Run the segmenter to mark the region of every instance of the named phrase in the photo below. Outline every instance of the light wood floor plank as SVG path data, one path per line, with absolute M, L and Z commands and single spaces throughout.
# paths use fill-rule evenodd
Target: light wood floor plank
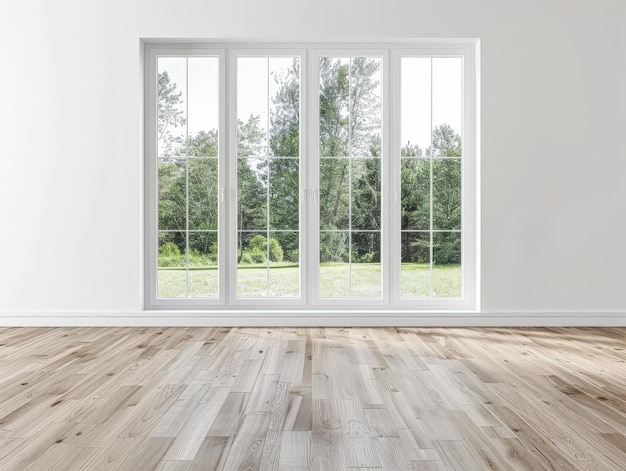
M 101 469 L 178 471 L 203 470 L 427 471 L 432 470 L 551 470 L 612 471 L 623 468 L 626 458 L 626 328 L 208 328 L 0 328 L 0 470 L 97 470 Z

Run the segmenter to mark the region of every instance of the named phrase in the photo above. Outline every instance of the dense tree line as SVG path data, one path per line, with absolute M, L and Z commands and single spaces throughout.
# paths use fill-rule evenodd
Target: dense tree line
M 353 262 L 380 262 L 381 200 L 381 158 L 379 73 L 381 64 L 378 59 L 354 58 L 350 62 L 324 57 L 320 63 L 320 192 L 320 256 L 322 262 L 347 262 L 351 241 Z M 242 263 L 264 263 L 269 255 L 270 261 L 297 262 L 299 258 L 298 235 L 299 226 L 300 116 L 299 63 L 295 61 L 288 70 L 273 77 L 277 84 L 277 93 L 273 96 L 268 133 L 261 129 L 260 117 L 254 115 L 238 122 L 237 170 L 238 188 L 237 222 L 238 226 L 238 260 Z M 158 164 L 158 229 L 172 231 L 160 233 L 162 259 L 174 260 L 185 253 L 185 228 L 195 231 L 217 231 L 218 199 L 218 130 L 202 131 L 184 140 L 176 135 L 175 129 L 186 125 L 186 121 L 178 107 L 182 97 L 165 71 L 158 76 L 159 117 L 157 129 L 161 157 Z M 414 231 L 429 231 L 431 222 L 434 230 L 458 230 L 461 223 L 461 161 L 461 137 L 449 126 L 445 124 L 433 129 L 431 145 L 426 150 L 407 142 L 401 152 L 401 193 L 402 255 L 404 262 L 428 262 L 430 235 Z M 189 260 L 198 264 L 214 263 L 217 252 L 217 236 L 215 232 L 189 232 Z M 437 263 L 460 263 L 460 238 L 455 233 L 435 233 L 433 251 Z

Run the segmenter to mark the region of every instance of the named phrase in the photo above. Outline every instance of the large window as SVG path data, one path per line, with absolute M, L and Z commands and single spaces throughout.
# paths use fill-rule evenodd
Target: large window
M 471 41 L 424 43 L 407 41 L 388 44 L 332 44 L 310 45 L 222 43 L 181 45 L 147 44 L 145 49 L 146 289 L 145 303 L 147 308 L 290 309 L 472 309 L 476 307 L 476 86 L 475 43 Z

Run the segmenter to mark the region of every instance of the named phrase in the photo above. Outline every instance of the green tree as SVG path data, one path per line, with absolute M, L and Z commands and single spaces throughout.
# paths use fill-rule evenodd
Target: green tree
M 461 136 L 454 131 L 448 124 L 443 124 L 434 129 L 432 135 L 432 146 L 431 155 L 443 157 L 454 157 L 450 158 L 433 159 L 433 224 L 435 229 L 442 230 L 461 230 L 461 202 L 462 198 L 461 189 L 461 163 L 462 143 Z
M 322 231 L 346 231 L 351 227 L 353 231 L 364 230 L 379 230 L 381 226 L 381 156 L 379 79 L 380 60 L 356 56 L 348 62 L 332 58 L 321 58 L 320 63 L 320 91 L 319 95 L 320 117 L 320 223 Z M 380 261 L 380 235 L 373 233 L 353 233 L 350 240 L 347 232 L 330 232 L 322 234 L 320 242 L 320 255 L 323 262 L 348 262 L 348 245 L 351 239 L 353 262 Z
M 278 87 L 278 91 L 272 98 L 273 106 L 270 111 L 270 121 L 269 144 L 270 155 L 278 157 L 299 157 L 300 133 L 300 63 L 298 59 L 294 59 L 292 65 L 283 73 L 275 73 L 273 78 Z
M 186 122 L 183 110 L 179 107 L 183 102 L 182 97 L 182 92 L 176 92 L 176 84 L 171 82 L 167 71 L 158 74 L 157 83 L 157 139 L 161 156 L 166 156 L 171 155 L 175 147 L 183 144 L 183 140 L 181 136 L 177 136 L 173 134 L 174 127 L 185 126 Z
M 461 136 L 455 132 L 451 126 L 445 123 L 433 129 L 432 138 L 432 148 L 431 155 L 438 156 L 461 157 L 462 145 Z

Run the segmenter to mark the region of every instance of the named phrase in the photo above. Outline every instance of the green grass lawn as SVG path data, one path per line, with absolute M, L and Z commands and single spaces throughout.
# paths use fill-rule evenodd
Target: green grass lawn
M 354 263 L 351 267 L 347 264 L 321 264 L 320 269 L 320 290 L 322 297 L 338 298 L 349 297 L 380 298 L 381 294 L 380 263 Z M 270 297 L 299 297 L 299 267 L 291 263 L 273 263 L 268 273 L 264 264 L 254 265 L 239 265 L 237 273 L 238 281 L 237 296 L 241 298 L 267 297 L 268 282 Z M 401 265 L 401 292 L 404 297 L 429 297 L 431 276 L 428 264 L 407 263 Z M 437 265 L 433 267 L 432 280 L 434 298 L 461 297 L 461 265 Z M 218 272 L 216 267 L 189 268 L 189 297 L 217 297 L 218 289 Z M 161 268 L 158 272 L 158 285 L 159 297 L 185 297 L 186 272 L 184 268 Z

